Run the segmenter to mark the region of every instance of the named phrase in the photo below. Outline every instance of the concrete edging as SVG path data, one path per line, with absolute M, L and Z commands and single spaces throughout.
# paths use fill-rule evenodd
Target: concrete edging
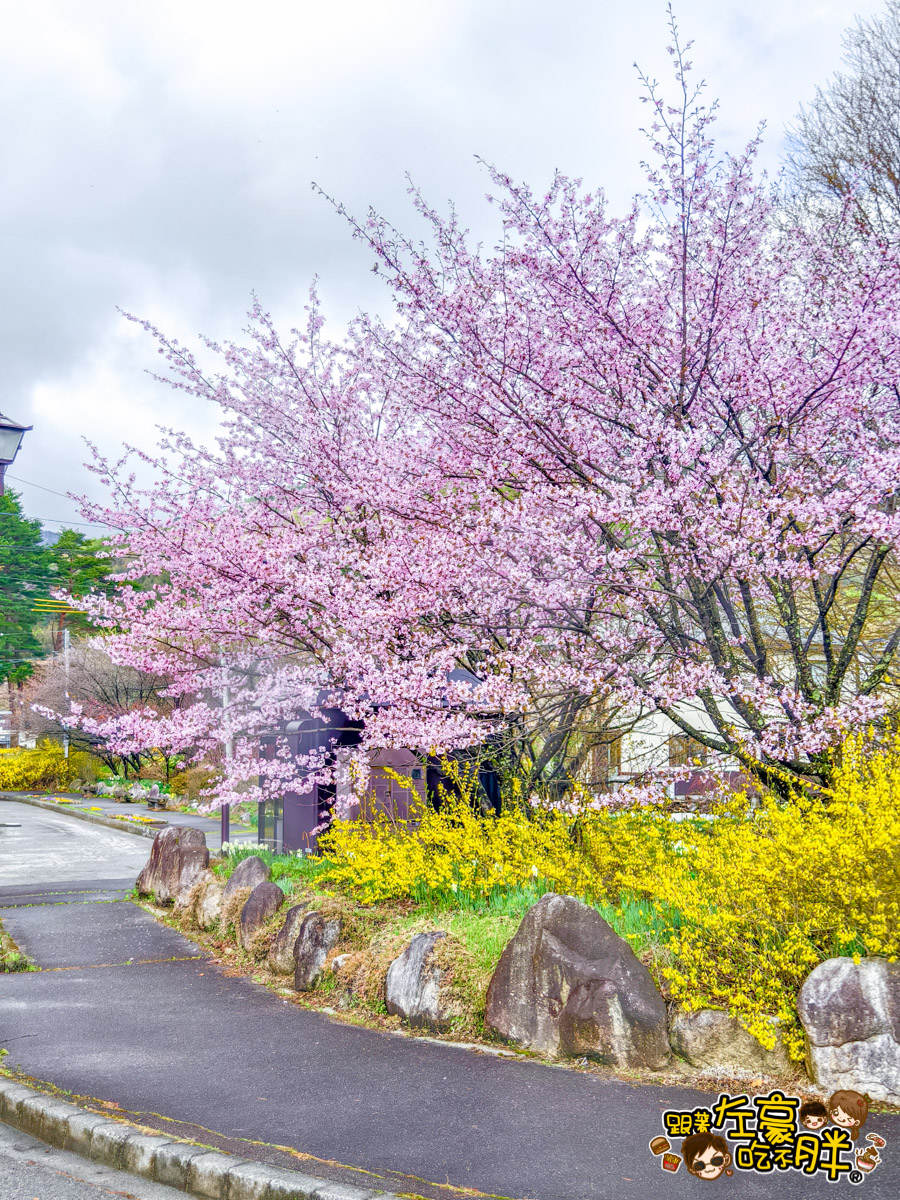
M 0 1121 L 55 1146 L 109 1166 L 213 1200 L 376 1200 L 401 1200 L 395 1194 L 354 1187 L 242 1159 L 199 1145 L 151 1134 L 133 1125 L 111 1120 L 0 1075 Z
M 0 800 L 8 800 L 28 804 L 57 813 L 61 813 L 91 823 L 153 839 L 167 825 L 153 826 L 142 826 L 100 814 L 77 811 L 67 806 L 19 793 L 3 791 L 0 794 Z

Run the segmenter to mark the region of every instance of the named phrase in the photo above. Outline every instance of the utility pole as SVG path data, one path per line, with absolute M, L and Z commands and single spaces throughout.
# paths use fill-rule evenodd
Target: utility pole
M 65 688 L 66 710 L 68 711 L 69 692 L 70 644 L 70 632 L 68 626 L 64 624 L 63 633 L 63 646 L 65 681 Z M 64 754 L 65 758 L 68 759 L 70 742 L 68 728 L 66 727 L 63 738 Z
M 222 846 L 230 840 L 230 806 L 226 803 L 221 806 L 221 840 Z M 226 735 L 224 743 L 226 766 L 230 764 L 233 758 L 234 746 L 230 731 L 226 731 Z M 223 689 L 222 701 L 223 715 L 223 722 L 227 724 L 230 701 L 230 691 L 227 685 Z

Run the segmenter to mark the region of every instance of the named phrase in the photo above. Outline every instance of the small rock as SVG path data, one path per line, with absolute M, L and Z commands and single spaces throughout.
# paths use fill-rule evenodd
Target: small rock
M 293 974 L 295 969 L 294 952 L 301 926 L 307 910 L 307 905 L 302 903 L 289 908 L 285 921 L 274 940 L 268 956 L 268 966 L 272 971 L 283 974 Z
M 196 880 L 208 866 L 209 854 L 203 832 L 193 827 L 167 826 L 156 835 L 148 862 L 137 877 L 136 886 L 140 894 L 154 894 L 158 903 L 166 903 L 187 896 Z
M 743 1071 L 762 1072 L 768 1075 L 780 1075 L 791 1071 L 791 1064 L 779 1032 L 776 1029 L 776 1043 L 772 1050 L 768 1050 L 751 1034 L 746 1030 L 738 1019 L 721 1010 L 703 1009 L 695 1012 L 678 1011 L 673 1018 L 670 1029 L 670 1045 L 675 1052 L 695 1067 Z
M 340 921 L 336 918 L 327 918 L 320 912 L 311 912 L 306 915 L 301 924 L 294 951 L 295 967 L 295 990 L 302 991 L 311 990 L 323 968 L 328 952 L 334 947 L 340 935 Z
M 271 873 L 263 860 L 256 856 L 252 856 L 242 860 L 238 864 L 225 885 L 224 898 L 226 902 L 232 894 L 240 888 L 248 887 L 252 889 L 262 882 L 269 879 Z
M 199 928 L 206 930 L 212 929 L 219 921 L 222 913 L 224 892 L 224 882 L 211 872 L 207 872 L 208 877 L 204 881 L 196 902 L 193 915 L 195 922 Z
M 392 961 L 388 969 L 386 984 L 386 1008 L 391 1015 L 398 1015 L 411 1026 L 439 1031 L 449 1026 L 449 1016 L 441 1002 L 441 983 L 446 972 L 429 961 L 437 943 L 447 935 L 443 930 L 417 934 L 400 956 Z
M 239 944 L 248 949 L 252 948 L 253 943 L 265 924 L 283 905 L 285 898 L 284 892 L 273 882 L 265 879 L 254 888 L 242 909 L 237 931 Z
M 330 966 L 337 983 L 336 993 L 338 1008 L 346 1009 L 352 1006 L 355 994 L 368 984 L 372 985 L 371 970 L 379 971 L 380 963 L 374 964 L 378 956 L 370 949 L 337 955 L 331 962 Z M 384 986 L 384 971 L 382 969 L 379 994 L 383 996 Z
M 807 1037 L 807 1058 L 810 1077 L 825 1091 L 851 1090 L 894 1105 L 900 1104 L 900 965 L 880 958 L 863 958 L 857 963 L 850 957 L 828 959 L 815 968 L 803 983 L 798 997 L 798 1012 Z
M 530 909 L 503 953 L 488 988 L 485 1024 L 496 1033 L 527 1048 L 551 1055 L 587 1056 L 614 1066 L 661 1069 L 669 1059 L 665 1005 L 647 969 L 596 910 L 571 897 L 548 894 Z
M 200 898 L 204 891 L 210 879 L 214 878 L 213 872 L 207 868 L 197 876 L 188 892 L 180 894 L 175 903 L 175 911 L 183 914 L 189 923 L 195 920 L 196 909 Z

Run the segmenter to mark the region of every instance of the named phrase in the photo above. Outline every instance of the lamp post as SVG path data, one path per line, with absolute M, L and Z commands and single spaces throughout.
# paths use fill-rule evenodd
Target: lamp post
M 24 427 L 17 423 L 7 416 L 0 414 L 0 495 L 4 494 L 5 486 L 4 481 L 6 468 L 14 462 L 25 433 L 29 431 L 34 427 Z

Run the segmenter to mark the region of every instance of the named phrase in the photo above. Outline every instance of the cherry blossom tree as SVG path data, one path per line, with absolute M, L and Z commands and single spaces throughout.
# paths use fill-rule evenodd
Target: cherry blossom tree
M 148 745 L 143 736 L 142 710 L 148 709 L 154 714 L 170 711 L 174 702 L 165 695 L 167 680 L 112 661 L 100 645 L 77 639 L 68 656 L 68 663 L 60 654 L 41 662 L 28 682 L 25 697 L 28 731 L 35 737 L 57 737 L 64 730 L 68 730 L 73 748 L 90 752 L 114 772 L 138 775 L 154 750 L 165 752 L 165 747 Z M 140 730 L 141 734 L 126 745 L 128 727 Z M 107 744 L 106 729 L 111 732 L 115 748 Z
M 427 246 L 403 236 L 375 214 L 350 226 L 370 246 L 393 299 L 388 317 L 360 316 L 340 341 L 329 338 L 314 294 L 303 327 L 284 338 L 257 304 L 245 345 L 207 343 L 197 354 L 153 328 L 171 385 L 217 406 L 223 431 L 212 449 L 170 431 L 158 455 L 132 452 L 155 468 L 157 484 L 141 489 L 125 464 L 96 463 L 115 498 L 94 516 L 124 530 L 114 553 L 128 557 L 117 598 L 96 601 L 94 618 L 110 625 L 109 651 L 121 662 L 171 680 L 171 694 L 197 697 L 194 704 L 129 723 L 128 738 L 173 746 L 235 742 L 224 798 L 276 795 L 313 764 L 255 758 L 259 733 L 317 704 L 336 702 L 365 724 L 362 749 L 393 744 L 437 753 L 521 730 L 542 704 L 556 705 L 562 728 L 612 712 L 623 725 L 652 712 L 774 787 L 826 785 L 843 730 L 881 718 L 893 702 L 900 631 L 897 560 L 900 441 L 900 260 L 897 243 L 884 236 L 840 237 L 840 220 L 786 222 L 772 185 L 754 175 L 755 142 L 738 156 L 720 155 L 711 137 L 716 107 L 706 108 L 675 38 L 677 103 L 669 105 L 648 82 L 649 187 L 625 216 L 611 214 L 603 196 L 560 174 L 542 196 L 490 168 L 501 234 L 492 248 L 475 246 L 453 212 L 442 217 L 413 189 L 413 204 L 432 232 Z M 478 679 L 451 677 L 462 666 Z

